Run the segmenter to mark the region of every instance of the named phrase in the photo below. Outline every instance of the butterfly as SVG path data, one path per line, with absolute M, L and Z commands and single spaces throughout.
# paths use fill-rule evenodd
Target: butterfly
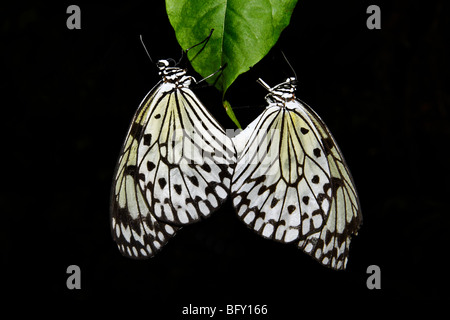
M 231 187 L 231 199 L 240 219 L 249 227 L 265 238 L 271 239 L 285 243 L 296 242 L 298 247 L 324 265 L 336 269 L 346 269 L 351 236 L 356 234 L 362 221 L 359 201 L 353 180 L 340 150 L 326 125 L 316 113 L 306 104 L 296 98 L 295 94 L 297 82 L 296 78 L 290 78 L 272 88 L 262 80 L 258 80 L 269 92 L 266 97 L 267 107 L 261 114 L 233 139 L 237 152 L 237 161 Z
M 157 64 L 162 80 L 145 96 L 132 121 L 122 148 L 115 172 L 112 186 L 110 211 L 112 235 L 121 253 L 125 256 L 138 259 L 151 257 L 156 254 L 181 227 L 207 217 L 227 199 L 236 160 L 235 150 L 232 142 L 220 125 L 206 109 L 189 87 L 193 83 L 199 83 L 183 69 L 170 65 L 171 60 L 160 60 Z

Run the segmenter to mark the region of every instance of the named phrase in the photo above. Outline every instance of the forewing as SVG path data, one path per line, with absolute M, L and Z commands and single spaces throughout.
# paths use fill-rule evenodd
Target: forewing
M 327 219 L 330 206 L 331 189 L 330 172 L 321 140 L 319 135 L 313 124 L 297 106 L 290 108 L 282 108 L 275 104 L 270 106 L 242 132 L 233 139 L 238 153 L 238 158 L 232 185 L 232 193 L 233 203 L 239 216 L 246 224 L 264 237 L 284 242 L 290 242 L 304 238 L 319 231 Z
M 191 223 L 208 216 L 222 204 L 228 196 L 235 159 L 235 151 L 231 141 L 217 122 L 207 111 L 190 89 L 182 88 L 174 91 L 166 96 L 162 101 L 164 114 L 152 114 L 142 132 L 147 142 L 140 145 L 138 155 L 139 172 L 141 176 L 140 185 L 157 219 L 177 225 L 183 225 Z
M 147 121 L 149 115 L 160 108 L 159 99 L 165 95 L 161 91 L 161 83 L 154 87 L 142 102 L 131 123 L 115 172 L 111 198 L 111 223 L 112 235 L 123 255 L 133 258 L 147 258 L 153 256 L 175 233 L 179 227 L 157 220 L 154 215 L 151 206 L 142 189 L 139 182 L 142 177 L 138 169 L 138 154 L 139 145 L 143 143 L 142 128 Z
M 182 225 L 191 223 L 208 216 L 224 202 L 228 195 L 233 171 L 236 159 L 234 147 L 231 141 L 217 122 L 188 88 L 176 88 L 170 83 L 161 83 L 147 95 L 133 120 L 118 163 L 112 193 L 111 218 L 113 236 L 122 254 L 135 258 L 145 258 L 154 255 Z

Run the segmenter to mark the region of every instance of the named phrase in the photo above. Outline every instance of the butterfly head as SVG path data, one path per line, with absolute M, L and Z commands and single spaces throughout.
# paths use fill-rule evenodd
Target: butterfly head
M 186 69 L 182 69 L 175 66 L 171 67 L 170 65 L 171 59 L 169 60 L 159 60 L 156 64 L 159 70 L 159 75 L 162 76 L 164 83 L 172 83 L 176 85 L 174 86 L 181 87 L 188 87 L 193 79 L 192 77 L 186 75 L 187 71 Z
M 275 87 L 271 88 L 270 92 L 275 95 L 281 96 L 288 99 L 291 98 L 295 98 L 295 92 L 297 84 L 297 79 L 293 77 L 289 77 L 291 78 L 288 78 L 283 82 L 275 86 Z
M 162 71 L 168 67 L 169 67 L 170 64 L 168 60 L 159 60 L 156 64 L 158 68 L 159 68 L 161 72 Z
M 264 86 L 269 92 L 266 96 L 266 101 L 270 104 L 279 104 L 281 108 L 289 101 L 295 100 L 295 92 L 297 84 L 297 79 L 293 77 L 289 77 L 283 82 L 273 87 L 268 86 L 263 80 L 259 79 L 258 78 L 258 82 Z
M 290 86 L 294 88 L 294 91 L 296 87 L 298 82 L 296 78 L 297 77 L 290 77 L 286 79 L 284 83 L 286 84 L 290 84 Z

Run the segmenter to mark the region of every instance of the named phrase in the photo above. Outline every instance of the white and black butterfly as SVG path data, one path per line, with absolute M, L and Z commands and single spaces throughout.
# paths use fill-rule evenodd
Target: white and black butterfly
M 114 176 L 111 201 L 111 221 L 112 235 L 123 255 L 134 258 L 147 258 L 153 256 L 181 226 L 195 222 L 216 210 L 228 197 L 231 180 L 236 160 L 235 150 L 230 138 L 226 136 L 225 131 L 205 108 L 188 86 L 197 81 L 191 76 L 186 75 L 186 70 L 170 65 L 169 60 L 160 60 L 157 64 L 162 79 L 144 98 L 132 121 L 120 155 Z
M 334 139 L 325 124 L 313 110 L 295 97 L 296 79 L 289 77 L 286 81 L 272 88 L 260 79 L 258 80 L 270 93 L 265 97 L 268 105 L 262 114 L 258 117 L 244 130 L 233 139 L 237 152 L 237 162 L 231 188 L 233 204 L 241 220 L 263 237 L 286 243 L 296 241 L 299 247 L 323 264 L 334 269 L 345 269 L 352 234 L 356 234 L 362 220 L 358 198 L 350 172 Z

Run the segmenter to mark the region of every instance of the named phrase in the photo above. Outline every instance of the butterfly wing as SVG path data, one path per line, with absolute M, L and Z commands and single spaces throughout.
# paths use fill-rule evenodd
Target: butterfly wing
M 238 153 L 238 158 L 232 185 L 232 199 L 239 217 L 251 228 L 264 237 L 283 242 L 290 242 L 304 238 L 321 230 L 328 216 L 331 199 L 331 190 L 330 171 L 320 136 L 310 119 L 300 110 L 290 110 L 281 108 L 277 105 L 271 105 L 243 131 L 233 139 Z
M 362 216 L 358 197 L 353 179 L 340 150 L 334 138 L 325 124 L 321 119 L 309 106 L 302 102 L 298 102 L 303 108 L 315 125 L 319 132 L 325 149 L 330 169 L 333 193 L 331 205 L 328 219 L 325 225 L 320 231 L 310 235 L 305 240 L 299 241 L 299 247 L 323 264 L 332 268 L 340 270 L 345 269 L 348 260 L 349 248 L 352 235 L 356 235 L 359 228 L 362 222 Z
M 296 100 L 285 103 L 285 108 L 281 108 L 279 104 L 270 104 L 267 109 L 233 140 L 238 153 L 238 158 L 232 186 L 233 203 L 240 218 L 250 227 L 265 237 L 284 242 L 298 241 L 298 246 L 323 264 L 336 269 L 345 269 L 351 235 L 356 233 L 361 221 L 359 205 L 353 181 L 338 146 L 323 122 L 312 109 Z
M 208 216 L 224 202 L 228 195 L 235 158 L 235 151 L 231 141 L 217 122 L 207 111 L 190 89 L 185 87 L 175 88 L 173 84 L 162 82 L 153 89 L 143 101 L 132 122 L 117 166 L 112 193 L 111 218 L 113 237 L 117 243 L 122 254 L 134 258 L 146 258 L 154 255 L 182 225 L 191 223 Z

